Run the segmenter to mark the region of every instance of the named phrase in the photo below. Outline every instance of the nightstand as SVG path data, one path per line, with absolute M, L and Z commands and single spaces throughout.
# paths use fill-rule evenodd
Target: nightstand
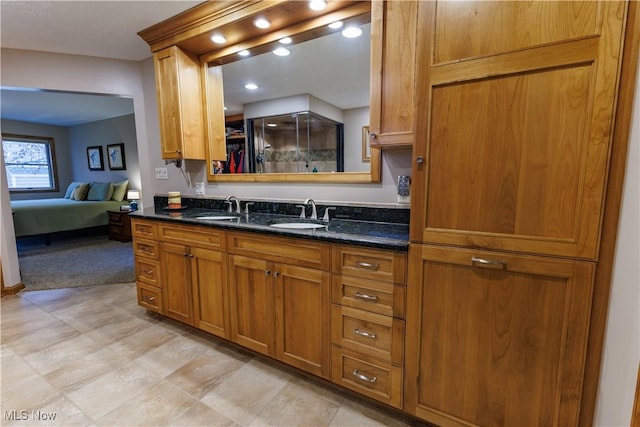
M 124 211 L 119 211 L 109 210 L 107 212 L 109 217 L 108 228 L 109 240 L 116 240 L 124 242 L 128 242 L 132 240 L 131 225 L 129 215 L 130 212 Z

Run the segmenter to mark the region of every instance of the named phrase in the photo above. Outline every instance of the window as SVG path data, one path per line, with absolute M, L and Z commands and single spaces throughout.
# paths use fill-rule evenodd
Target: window
M 54 138 L 29 136 L 2 134 L 2 148 L 9 191 L 17 192 L 58 191 L 55 161 Z

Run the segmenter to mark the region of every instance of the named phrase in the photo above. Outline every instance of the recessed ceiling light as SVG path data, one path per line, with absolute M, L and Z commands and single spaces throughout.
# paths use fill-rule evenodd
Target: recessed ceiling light
M 342 28 L 342 26 L 345 24 L 341 21 L 335 21 L 328 25 L 329 28 L 333 29 L 337 29 Z
M 273 123 L 267 123 L 267 127 L 277 127 L 277 124 Z
M 282 44 L 288 44 L 292 43 L 292 39 L 289 37 L 285 37 L 281 39 L 278 41 Z
M 359 37 L 362 33 L 362 29 L 359 27 L 351 26 L 353 27 L 348 27 L 342 31 L 342 35 L 347 38 L 352 38 Z
M 253 83 L 246 83 L 244 87 L 249 90 L 257 90 L 259 86 Z
M 263 18 L 259 18 L 254 21 L 254 25 L 258 28 L 264 29 L 269 28 L 271 24 L 267 19 Z
M 238 55 L 243 56 L 249 56 L 250 54 L 250 52 L 249 51 L 245 49 L 245 50 L 240 51 L 239 50 Z
M 224 106 L 223 108 L 224 110 L 228 110 L 228 107 Z
M 219 44 L 223 44 L 227 41 L 225 37 L 219 34 L 218 34 L 211 36 L 211 39 L 214 43 Z
M 309 8 L 315 11 L 319 11 L 324 10 L 327 6 L 327 2 L 324 0 L 312 0 L 310 1 L 309 2 Z
M 287 56 L 291 53 L 289 49 L 282 47 L 280 47 L 272 51 L 275 55 L 280 56 Z

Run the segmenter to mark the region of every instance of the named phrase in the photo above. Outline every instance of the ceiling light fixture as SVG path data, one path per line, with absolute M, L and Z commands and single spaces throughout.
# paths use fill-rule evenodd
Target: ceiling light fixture
M 248 83 L 244 85 L 245 88 L 249 90 L 256 90 L 260 87 L 259 86 L 253 83 Z
M 227 41 L 225 37 L 219 34 L 216 34 L 211 37 L 211 39 L 212 41 L 217 44 L 223 44 Z
M 362 29 L 359 27 L 351 26 L 353 27 L 349 27 L 345 28 L 342 32 L 342 35 L 347 38 L 352 38 L 359 37 L 362 33 Z
M 256 27 L 261 29 L 265 29 L 269 28 L 271 24 L 267 19 L 263 18 L 258 18 L 253 22 Z
M 245 57 L 245 56 L 249 56 L 250 54 L 250 52 L 249 51 L 245 49 L 246 50 L 242 50 L 238 52 L 238 55 Z
M 283 47 L 279 47 L 272 51 L 275 55 L 280 56 L 287 56 L 291 53 L 289 49 Z
M 319 11 L 324 10 L 327 6 L 327 2 L 324 0 L 312 0 L 310 1 L 309 2 L 309 8 L 315 11 Z
M 277 124 L 273 123 L 267 123 L 267 127 L 277 127 Z
M 289 37 L 285 37 L 281 39 L 278 41 L 282 44 L 288 44 L 292 43 L 292 39 Z
M 328 25 L 329 28 L 333 29 L 337 29 L 342 28 L 342 26 L 345 24 L 341 21 L 335 21 Z

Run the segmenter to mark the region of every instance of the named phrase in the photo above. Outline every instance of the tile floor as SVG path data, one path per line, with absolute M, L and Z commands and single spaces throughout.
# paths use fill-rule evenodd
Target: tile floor
M 264 358 L 245 352 L 208 335 L 169 320 L 150 315 L 136 304 L 135 284 L 119 284 L 93 287 L 27 292 L 1 298 L 1 323 L 1 426 L 18 426 L 232 426 L 398 426 L 417 425 L 416 421 L 378 407 L 277 365 Z

